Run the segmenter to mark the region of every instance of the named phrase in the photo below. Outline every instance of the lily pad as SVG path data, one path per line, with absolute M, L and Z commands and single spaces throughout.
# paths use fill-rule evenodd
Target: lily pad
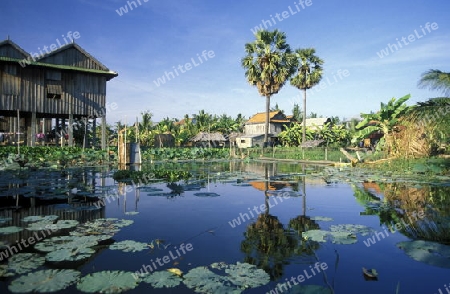
M 30 273 L 26 275 L 21 276 L 11 282 L 11 283 L 8 287 L 9 290 L 14 293 L 28 293 L 32 292 L 45 293 L 56 292 L 64 289 L 75 283 L 81 274 L 81 272 L 70 269 L 60 270 L 51 269 L 47 270 L 43 270 Z
M 194 193 L 194 196 L 201 197 L 216 197 L 220 196 L 219 194 L 212 192 L 197 192 L 199 193 Z
M 331 225 L 330 230 L 333 232 L 346 232 L 354 234 L 360 234 L 363 236 L 369 235 L 375 231 L 371 228 L 363 225 L 347 224 L 340 224 L 338 225 Z
M 52 222 L 44 221 L 40 221 L 31 223 L 25 228 L 30 231 L 38 231 L 53 230 L 57 230 L 57 229 L 56 225 Z
M 77 285 L 77 289 L 83 292 L 88 293 L 121 293 L 135 288 L 138 284 L 139 280 L 135 280 L 131 272 L 119 271 L 103 271 L 95 273 L 82 277 Z
M 25 222 L 53 222 L 59 218 L 59 216 L 57 215 L 52 215 L 42 216 L 38 215 L 40 216 L 28 216 L 23 218 L 22 221 Z
M 76 236 L 97 235 L 108 235 L 112 236 L 121 230 L 120 228 L 133 224 L 135 221 L 131 220 L 112 218 L 104 218 L 102 219 L 96 219 L 95 221 L 87 222 L 78 226 L 74 231 L 70 232 L 70 235 Z
M 302 237 L 308 240 L 310 240 L 318 242 L 326 242 L 326 238 L 329 234 L 330 233 L 329 231 L 321 230 L 308 230 L 310 231 L 302 232 Z
M 87 247 L 81 247 L 77 248 L 65 248 L 53 251 L 48 253 L 45 257 L 46 261 L 51 262 L 71 262 L 84 260 L 90 258 L 95 252 L 95 250 L 91 248 Z
M 147 243 L 137 242 L 133 240 L 127 240 L 123 241 L 117 242 L 113 244 L 108 247 L 113 250 L 120 250 L 124 252 L 135 252 L 142 251 L 148 249 L 149 249 L 149 245 Z
M 0 228 L 0 234 L 11 234 L 23 231 L 23 228 L 15 226 L 7 226 L 9 227 L 4 227 Z
M 41 266 L 45 263 L 45 258 L 35 253 L 18 253 L 9 258 L 8 263 L 8 271 L 17 274 L 24 274 L 36 269 Z
M 315 217 L 311 217 L 310 219 L 316 221 L 324 221 L 326 222 L 333 221 L 333 219 L 329 217 L 317 216 L 313 216 Z
M 260 269 L 253 265 L 247 263 L 243 263 L 237 262 L 237 265 L 231 264 L 225 271 L 228 275 L 228 279 L 234 284 L 244 289 L 249 288 L 253 288 L 261 286 L 266 284 L 270 282 L 270 277 L 264 270 Z
M 125 215 L 136 215 L 140 213 L 136 211 L 131 211 L 129 212 L 125 212 Z
M 242 292 L 238 287 L 229 285 L 229 281 L 227 278 L 214 273 L 206 267 L 199 267 L 192 269 L 184 276 L 183 283 L 189 288 L 193 290 L 197 293 L 212 293 L 227 294 L 229 293 L 238 294 Z
M 158 271 L 153 273 L 146 276 L 142 280 L 143 282 L 151 284 L 153 288 L 164 288 L 162 287 L 170 288 L 178 286 L 181 283 L 182 279 L 178 276 L 168 271 Z
M 406 254 L 415 260 L 421 262 L 431 265 L 444 268 L 450 268 L 450 246 L 441 244 L 440 243 L 420 240 L 416 240 L 414 241 L 406 241 L 397 243 L 397 247 L 405 251 Z
M 58 236 L 47 239 L 45 239 L 34 246 L 35 249 L 41 252 L 51 252 L 56 250 L 65 249 L 70 249 L 85 248 L 94 246 L 98 244 L 99 238 L 95 236 Z
M 207 267 L 200 267 L 190 270 L 184 277 L 183 282 L 197 293 L 240 293 L 245 289 L 258 287 L 266 284 L 270 282 L 270 277 L 264 270 L 259 269 L 254 265 L 246 263 L 227 264 L 223 262 L 218 263 L 214 263 L 209 267 L 224 274 L 218 274 L 212 271 Z

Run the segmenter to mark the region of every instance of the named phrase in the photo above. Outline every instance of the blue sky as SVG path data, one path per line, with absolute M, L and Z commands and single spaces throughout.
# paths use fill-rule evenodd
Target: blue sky
M 317 86 L 307 94 L 307 113 L 314 112 L 324 116 L 357 117 L 362 112 L 377 111 L 381 102 L 411 94 L 410 105 L 442 94 L 416 87 L 421 74 L 429 69 L 450 70 L 450 1 L 446 0 L 385 0 L 371 1 L 349 0 L 312 0 L 301 5 L 299 0 L 271 1 L 267 0 L 215 1 L 200 0 L 176 1 L 134 0 L 136 7 L 128 0 L 72 0 L 68 1 L 48 0 L 0 0 L 0 39 L 10 38 L 29 53 L 38 52 L 38 48 L 52 44 L 70 31 L 79 33 L 78 44 L 112 70 L 117 71 L 120 75 L 107 83 L 107 102 L 117 104 L 117 109 L 108 109 L 108 122 L 135 121 L 142 111 L 148 110 L 154 114 L 154 122 L 166 117 L 181 118 L 186 114 L 192 115 L 203 109 L 210 113 L 236 116 L 239 112 L 248 118 L 255 113 L 264 111 L 266 101 L 246 81 L 240 61 L 245 54 L 244 44 L 255 40 L 252 30 L 264 20 L 269 30 L 277 29 L 286 33 L 288 42 L 293 49 L 314 47 L 318 56 L 325 60 L 322 86 Z M 288 115 L 295 103 L 302 105 L 300 92 L 288 83 L 271 100 L 272 107 L 277 103 Z M 121 17 L 117 11 L 126 6 L 129 12 L 121 11 Z M 166 75 L 165 83 L 154 83 Z M 387 53 L 380 57 L 382 49 Z M 175 71 L 180 64 L 182 70 Z M 192 67 L 185 67 L 188 62 Z

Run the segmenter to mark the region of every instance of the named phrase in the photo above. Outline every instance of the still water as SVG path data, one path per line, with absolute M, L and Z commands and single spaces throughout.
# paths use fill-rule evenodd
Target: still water
M 11 219 L 2 223 L 0 227 L 13 226 L 26 227 L 23 218 L 32 215 L 57 215 L 64 220 L 76 219 L 81 223 L 101 218 L 112 218 L 132 220 L 132 224 L 122 227 L 106 245 L 95 247 L 95 253 L 78 263 L 47 263 L 29 272 L 52 268 L 73 268 L 81 272 L 81 277 L 101 271 L 125 271 L 135 275 L 178 268 L 184 275 L 194 268 L 209 266 L 213 264 L 228 264 L 247 263 L 265 271 L 270 279 L 268 283 L 243 290 L 243 293 L 445 293 L 450 281 L 450 256 L 441 251 L 448 246 L 426 249 L 431 256 L 424 255 L 418 262 L 401 249 L 399 243 L 419 239 L 450 244 L 448 225 L 449 206 L 447 199 L 450 191 L 448 186 L 422 185 L 415 183 L 367 183 L 326 181 L 323 176 L 324 167 L 282 163 L 242 162 L 205 162 L 172 164 L 161 168 L 191 171 L 191 179 L 174 183 L 152 182 L 129 184 L 118 183 L 111 178 L 113 170 L 103 168 L 70 170 L 62 173 L 45 172 L 21 174 L 22 183 L 11 187 L 11 180 L 18 176 L 5 176 L 0 184 L 2 207 L 0 219 Z M 137 287 L 126 293 L 197 293 L 182 282 L 178 286 L 170 288 L 153 288 L 149 283 L 139 283 Z M 134 252 L 126 252 L 111 249 L 112 244 L 131 239 L 146 244 L 146 249 Z M 0 234 L 0 239 L 7 250 L 18 240 L 32 236 L 28 230 L 19 232 Z M 72 202 L 63 196 L 46 199 L 45 195 L 30 195 L 32 188 L 35 194 L 37 190 L 58 189 L 72 195 Z M 0 280 L 0 293 L 10 293 L 7 286 L 22 275 L 17 274 Z M 81 293 L 74 283 L 58 293 Z M 103 195 L 105 206 L 84 191 L 96 191 L 96 196 Z M 19 252 L 38 252 L 31 246 L 20 248 Z M 54 236 L 67 234 L 69 230 L 55 232 Z M 12 189 L 18 189 L 13 197 L 7 193 Z M 317 285 L 322 287 L 297 288 L 301 286 Z M 318 232 L 319 236 L 302 232 Z M 363 267 L 370 271 L 364 274 Z M 1 265 L 8 266 L 3 260 Z

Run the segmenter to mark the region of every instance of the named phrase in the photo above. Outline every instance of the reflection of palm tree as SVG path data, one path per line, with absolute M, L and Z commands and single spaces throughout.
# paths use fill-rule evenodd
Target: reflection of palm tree
M 297 247 L 297 241 L 283 226 L 279 221 L 277 217 L 270 215 L 266 212 L 259 215 L 257 221 L 247 227 L 247 231 L 245 233 L 245 239 L 241 244 L 241 251 L 245 253 L 245 262 L 255 265 L 270 274 L 271 279 L 275 280 L 283 275 L 283 267 L 287 262 L 288 259 L 294 254 Z
M 241 244 L 241 250 L 246 254 L 245 261 L 258 267 L 263 269 L 270 274 L 271 279 L 277 279 L 283 275 L 283 266 L 288 258 L 293 255 L 297 246 L 297 240 L 287 231 L 276 217 L 269 214 L 269 186 L 268 165 L 265 163 L 265 189 L 264 193 L 265 197 L 265 211 L 259 215 L 256 222 L 248 226 L 244 235 L 245 239 Z
M 319 225 L 315 221 L 310 219 L 306 214 L 306 178 L 304 175 L 302 181 L 303 203 L 302 214 L 294 218 L 289 221 L 289 228 L 295 231 L 300 238 L 303 232 L 305 232 L 309 230 L 313 230 L 320 229 Z M 319 244 L 310 240 L 303 240 L 301 237 L 299 249 L 301 249 L 300 253 L 313 254 L 315 249 L 318 249 Z

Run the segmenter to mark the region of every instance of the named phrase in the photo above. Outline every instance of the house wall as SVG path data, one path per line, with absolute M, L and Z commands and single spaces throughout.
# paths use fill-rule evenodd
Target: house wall
M 17 63 L 2 63 L 0 66 L 0 111 L 15 111 L 19 108 L 21 112 L 36 112 L 38 117 L 42 114 L 50 115 L 54 117 L 68 117 L 70 112 L 75 116 L 94 116 L 99 117 L 105 107 L 106 97 L 106 77 L 101 75 L 72 71 L 64 71 L 41 67 L 28 66 L 23 68 Z M 49 77 L 55 73 L 61 86 L 61 98 L 47 98 L 48 84 L 51 83 Z
M 244 138 L 238 137 L 236 139 L 236 144 L 238 148 L 251 148 L 252 146 L 252 142 L 253 142 L 252 138 L 247 138 L 249 137 Z
M 264 134 L 265 132 L 265 123 L 260 123 L 262 124 L 249 124 L 244 126 L 244 133 L 249 135 L 258 134 Z M 279 123 L 270 123 L 269 126 L 269 132 L 267 133 L 277 136 L 283 129 L 283 124 Z

